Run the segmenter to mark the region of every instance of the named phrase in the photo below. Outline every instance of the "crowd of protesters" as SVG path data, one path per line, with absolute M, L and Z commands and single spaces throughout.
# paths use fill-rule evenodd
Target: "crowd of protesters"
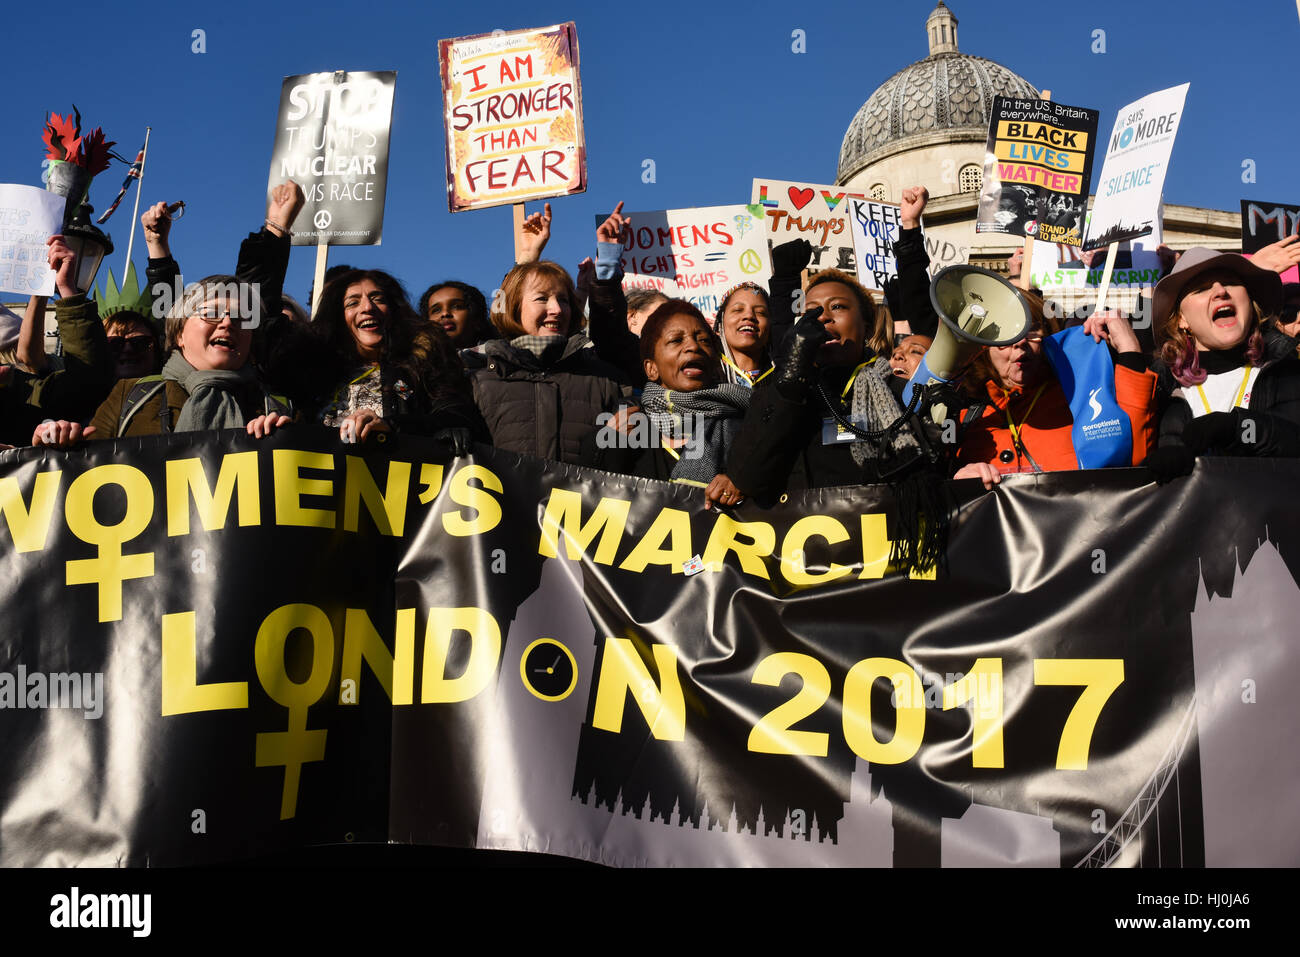
M 491 301 L 472 285 L 451 278 L 429 285 L 413 307 L 400 280 L 380 270 L 332 269 L 311 316 L 283 291 L 294 222 L 303 205 L 302 189 L 288 182 L 273 190 L 264 225 L 242 242 L 234 275 L 212 275 L 182 289 L 158 324 L 151 309 L 106 307 L 75 289 L 76 258 L 59 235 L 49 239 L 49 263 L 56 276 L 61 362 L 53 369 L 39 346 L 44 300 L 32 300 L 0 394 L 0 442 L 68 448 L 86 440 L 237 427 L 256 437 L 311 425 L 337 430 L 344 442 L 374 443 L 400 432 L 432 437 L 462 455 L 476 441 L 524 455 L 698 486 L 703 507 L 770 506 L 795 489 L 883 482 L 896 486 L 905 514 L 919 514 L 912 558 L 924 561 L 938 547 L 926 527 L 946 480 L 974 478 L 991 488 L 1006 474 L 1079 468 L 1071 404 L 1043 343 L 1068 324 L 1033 290 L 1022 293 L 1033 322 L 1020 342 L 983 350 L 942 398 L 946 420 L 905 408 L 905 386 L 941 327 L 929 294 L 930 275 L 920 221 L 929 196 L 922 186 L 903 191 L 896 251 L 898 270 L 879 305 L 853 275 L 832 269 L 808 273 L 812 247 L 801 239 L 773 247 L 769 284 L 742 283 L 726 293 L 714 316 L 653 290 L 624 289 L 620 255 L 629 221 L 620 204 L 596 231 L 594 253 L 574 275 L 541 256 L 550 238 L 551 206 L 523 220 L 515 263 Z M 1111 310 L 1075 320 L 1113 369 L 1112 398 L 1128 419 L 1130 442 L 1121 463 L 1148 467 L 1160 483 L 1188 474 L 1203 455 L 1300 456 L 1300 368 L 1296 285 L 1283 286 L 1279 275 L 1300 260 L 1300 243 L 1292 236 L 1249 259 L 1199 248 L 1165 258 L 1153 299 L 1154 350 L 1144 350 L 1128 319 Z M 143 215 L 150 288 L 179 288 L 180 265 L 170 252 L 170 207 L 159 202 Z

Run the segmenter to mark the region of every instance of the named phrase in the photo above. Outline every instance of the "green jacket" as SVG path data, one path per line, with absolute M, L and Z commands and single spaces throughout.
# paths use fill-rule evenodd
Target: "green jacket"
M 63 348 L 64 367 L 35 376 L 12 369 L 0 389 L 0 442 L 11 445 L 29 445 L 36 426 L 45 419 L 62 419 L 85 422 L 112 388 L 114 377 L 114 366 L 95 302 L 82 294 L 59 301 L 56 306 L 57 325 Z

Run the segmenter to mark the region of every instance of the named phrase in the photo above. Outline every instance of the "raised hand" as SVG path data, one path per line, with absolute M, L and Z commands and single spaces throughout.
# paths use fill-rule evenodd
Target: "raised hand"
M 267 225 L 281 234 L 288 233 L 305 203 L 305 196 L 300 186 L 290 180 L 276 186 L 272 191 L 267 213 Z
M 1252 254 L 1251 261 L 1253 265 L 1280 273 L 1300 263 L 1300 236 L 1290 235 L 1277 242 L 1264 247 Z
M 166 202 L 158 202 L 146 210 L 141 218 L 145 241 L 150 258 L 161 259 L 170 257 L 169 235 L 172 224 L 172 217 Z
M 630 228 L 631 224 L 630 218 L 623 216 L 622 211 L 624 203 L 620 201 L 608 218 L 597 227 L 596 236 L 597 242 L 616 243 L 621 243 L 624 228 Z
M 518 242 L 519 256 L 518 263 L 525 263 L 538 261 L 550 238 L 552 214 L 550 203 L 546 202 L 542 213 L 535 213 L 525 218 L 521 225 Z
M 67 298 L 77 295 L 79 291 L 76 287 L 77 257 L 66 244 L 62 235 L 55 234 L 47 239 L 49 267 L 56 272 L 56 288 L 62 298 Z
M 912 229 L 919 226 L 921 216 L 928 202 L 929 194 L 928 189 L 923 186 L 906 187 L 902 193 L 900 208 L 901 227 L 905 229 Z

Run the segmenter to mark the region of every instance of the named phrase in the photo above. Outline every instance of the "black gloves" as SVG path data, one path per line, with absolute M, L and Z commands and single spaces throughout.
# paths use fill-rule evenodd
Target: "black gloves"
M 793 327 L 788 354 L 784 363 L 778 370 L 774 384 L 782 395 L 791 400 L 800 399 L 812 383 L 814 366 L 821 346 L 830 338 L 821 320 L 823 309 L 819 306 L 810 309 Z
M 1176 478 L 1192 474 L 1196 456 L 1186 445 L 1170 445 L 1155 448 L 1141 465 L 1155 473 L 1157 483 L 1163 485 Z
M 1214 412 L 1192 419 L 1183 429 L 1182 440 L 1193 453 L 1200 454 L 1214 448 L 1222 448 L 1233 444 L 1240 434 L 1239 415 L 1242 410 L 1234 410 L 1230 412 Z
M 774 276 L 784 276 L 797 275 L 808 266 L 812 257 L 813 247 L 807 239 L 795 239 L 773 247 L 771 251 L 771 259 Z
M 433 438 L 451 450 L 456 458 L 468 455 L 472 444 L 472 434 L 470 429 L 462 427 L 451 427 L 442 429 L 435 433 Z

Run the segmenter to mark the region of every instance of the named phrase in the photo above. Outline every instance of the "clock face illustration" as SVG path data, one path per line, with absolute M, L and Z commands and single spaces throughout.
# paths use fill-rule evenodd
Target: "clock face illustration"
M 578 676 L 576 662 L 570 650 L 557 640 L 550 638 L 538 638 L 526 647 L 520 661 L 520 674 L 524 685 L 534 696 L 547 701 L 558 701 L 567 697 L 575 688 Z

